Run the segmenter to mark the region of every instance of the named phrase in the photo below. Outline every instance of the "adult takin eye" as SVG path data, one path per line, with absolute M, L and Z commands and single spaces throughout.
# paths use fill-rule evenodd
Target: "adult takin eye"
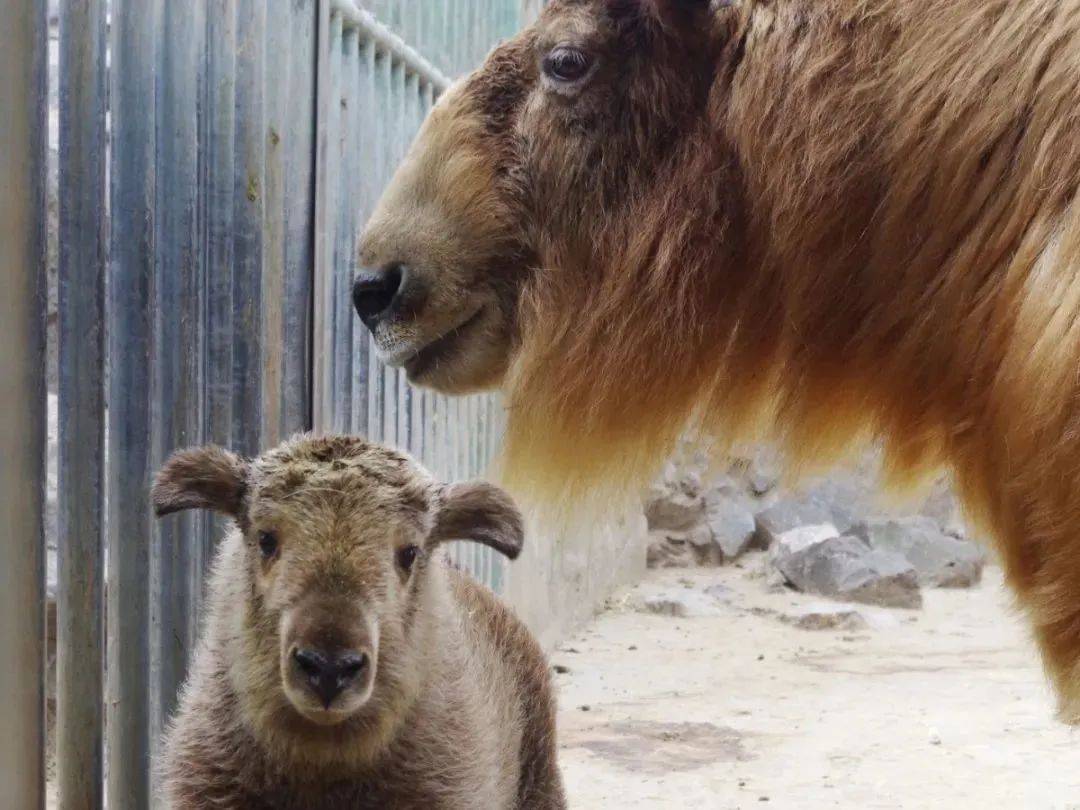
M 396 556 L 396 560 L 399 567 L 406 572 L 410 571 L 418 556 L 419 556 L 420 550 L 418 546 L 410 544 L 397 549 Z
M 261 555 L 265 559 L 269 559 L 275 556 L 278 549 L 278 539 L 274 533 L 266 531 L 261 531 L 258 536 L 258 542 Z
M 592 65 L 592 58 L 588 53 L 578 48 L 569 46 L 559 46 L 551 50 L 544 58 L 542 66 L 546 76 L 555 81 L 568 83 L 578 81 L 587 74 Z

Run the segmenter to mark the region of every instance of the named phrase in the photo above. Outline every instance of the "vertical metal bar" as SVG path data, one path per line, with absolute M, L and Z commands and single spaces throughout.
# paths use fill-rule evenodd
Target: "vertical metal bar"
M 262 271 L 265 247 L 263 229 L 266 200 L 266 141 L 265 88 L 266 0 L 241 0 L 238 4 L 237 56 L 236 75 L 236 142 L 234 206 L 233 335 L 233 449 L 253 456 L 260 451 L 263 407 L 261 377 L 264 349 L 262 337 Z
M 362 180 L 371 155 L 371 132 L 364 122 L 372 108 L 371 85 L 375 47 L 369 39 L 360 42 L 355 68 L 354 97 L 349 116 L 350 156 L 348 175 L 356 196 L 356 208 L 351 214 L 349 259 L 351 266 L 357 263 L 357 236 L 360 225 L 369 215 L 373 205 L 373 190 L 369 180 Z M 352 350 L 353 408 L 350 423 L 352 432 L 368 433 L 369 389 L 370 372 L 367 331 L 354 325 Z M 347 311 L 347 317 L 353 318 L 353 312 Z M 352 298 L 347 290 L 346 302 Z
M 204 434 L 207 440 L 225 446 L 232 445 L 232 374 L 234 157 L 235 115 L 236 3 L 231 0 L 207 0 L 206 75 L 204 86 L 202 152 L 203 165 L 205 294 L 204 331 Z M 217 516 L 203 516 L 207 533 L 203 540 L 203 567 L 205 572 L 215 543 L 225 530 L 226 520 Z
M 174 449 L 202 441 L 202 403 L 201 320 L 204 309 L 198 210 L 198 84 L 204 8 L 201 3 L 164 5 L 157 93 L 156 245 L 157 271 L 154 293 L 155 327 L 153 389 L 155 423 L 153 462 L 156 469 Z M 153 634 L 151 658 L 152 688 L 151 739 L 155 749 L 175 704 L 197 636 L 196 612 L 197 586 L 190 573 L 199 566 L 198 552 L 204 521 L 196 513 L 185 513 L 155 524 L 151 548 L 151 584 L 155 597 L 150 610 Z
M 339 432 L 347 432 L 352 408 L 353 378 L 351 356 L 353 326 L 355 317 L 350 303 L 351 267 L 352 216 L 355 212 L 352 193 L 355 183 L 348 170 L 353 145 L 350 138 L 351 107 L 357 102 L 354 93 L 355 64 L 358 57 L 357 34 L 355 28 L 343 32 L 341 38 L 327 44 L 335 50 L 338 61 L 336 70 L 330 71 L 336 78 L 335 94 L 332 103 L 337 122 L 337 138 L 330 153 L 334 160 L 333 178 L 337 187 L 330 289 L 330 302 L 334 359 L 333 364 L 334 395 L 332 404 L 334 429 Z
M 60 10 L 59 103 L 59 258 L 58 311 L 59 319 L 57 685 L 56 755 L 59 806 L 65 810 L 100 808 L 103 802 L 104 568 L 104 393 L 105 289 L 106 53 L 105 0 L 65 0 Z
M 111 8 L 111 133 L 112 137 L 111 188 L 111 237 L 109 294 L 109 464 L 106 490 L 114 495 L 108 499 L 107 722 L 109 808 L 140 810 L 150 805 L 149 587 L 150 510 L 146 499 L 151 477 L 150 359 L 153 351 L 152 305 L 155 256 L 155 69 L 161 17 L 161 0 L 113 0 Z
M 314 307 L 313 314 L 314 345 L 313 350 L 313 426 L 316 432 L 331 430 L 333 409 L 332 366 L 333 359 L 332 330 L 333 304 L 331 298 L 333 271 L 333 236 L 336 224 L 334 199 L 336 186 L 332 180 L 332 168 L 337 148 L 336 117 L 336 70 L 339 60 L 342 23 L 340 15 L 332 14 L 330 0 L 319 0 L 318 60 L 318 127 L 317 131 L 315 225 L 314 247 L 315 255 L 313 290 Z
M 236 4 L 230 0 L 210 0 L 207 18 L 207 70 L 205 111 L 206 216 L 207 298 L 206 419 L 208 440 L 227 446 L 231 441 L 232 409 L 232 300 L 234 160 L 235 114 Z
M 285 299 L 285 145 L 281 142 L 287 116 L 293 114 L 287 107 L 291 64 L 290 45 L 293 34 L 292 26 L 283 25 L 291 13 L 292 3 L 287 0 L 264 0 L 273 11 L 268 16 L 273 22 L 265 27 L 265 78 L 265 127 L 262 133 L 265 153 L 265 189 L 263 205 L 263 259 L 261 271 L 260 308 L 262 355 L 260 365 L 262 414 L 261 439 L 263 446 L 274 446 L 282 440 L 283 366 L 286 348 L 283 341 L 285 312 L 292 304 Z
M 315 98 L 315 31 L 318 26 L 319 13 L 318 4 L 283 2 L 292 14 L 292 25 L 285 31 L 292 60 L 292 67 L 289 78 L 282 147 L 285 151 L 285 290 L 283 370 L 282 375 L 282 430 L 289 433 L 311 427 L 311 333 L 312 271 L 314 261 L 312 235 L 312 211 L 314 200 Z
M 311 427 L 311 323 L 313 254 L 312 210 L 314 202 L 315 94 L 316 34 L 318 15 L 317 4 L 285 2 L 285 6 L 291 9 L 290 41 L 291 67 L 282 147 L 285 151 L 286 171 L 285 204 L 285 297 L 282 407 L 283 431 L 292 432 Z
M 0 622 L 0 689 L 5 705 L 5 733 L 0 741 L 0 778 L 7 807 L 44 808 L 44 539 L 43 516 L 45 475 L 46 404 L 45 391 L 45 272 L 46 24 L 44 3 L 19 0 L 4 4 L 4 25 L 0 27 L 0 173 L 4 185 L 0 200 L 0 271 L 7 283 L 0 299 L 0 428 Z

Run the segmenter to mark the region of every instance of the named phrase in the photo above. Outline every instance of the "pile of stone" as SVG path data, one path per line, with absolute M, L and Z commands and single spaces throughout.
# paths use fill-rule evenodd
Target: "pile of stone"
M 650 567 L 714 566 L 731 562 L 751 550 L 763 550 L 769 580 L 798 591 L 844 601 L 901 608 L 920 608 L 922 587 L 970 587 L 980 581 L 987 554 L 982 546 L 966 539 L 946 480 L 938 483 L 914 512 L 886 513 L 877 494 L 877 457 L 873 453 L 853 469 L 841 470 L 796 492 L 781 489 L 775 460 L 766 455 L 736 461 L 718 473 L 710 470 L 704 453 L 683 446 L 645 497 L 645 510 L 650 532 L 648 563 Z
M 769 476 L 765 468 L 755 469 L 748 474 L 735 463 L 721 475 L 710 474 L 708 460 L 704 453 L 683 448 L 680 454 L 667 463 L 661 477 L 646 494 L 644 508 L 649 530 L 648 563 L 649 567 L 684 567 L 698 565 L 718 565 L 737 558 L 758 544 L 755 514 L 768 502 L 763 499 L 776 487 L 776 478 Z

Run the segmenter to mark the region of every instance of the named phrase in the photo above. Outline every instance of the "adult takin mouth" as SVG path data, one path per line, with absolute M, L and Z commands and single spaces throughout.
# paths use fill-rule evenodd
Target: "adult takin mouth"
M 480 307 L 460 324 L 416 350 L 402 364 L 410 380 L 420 379 L 442 361 L 448 360 L 458 354 L 480 329 L 485 311 L 485 307 Z

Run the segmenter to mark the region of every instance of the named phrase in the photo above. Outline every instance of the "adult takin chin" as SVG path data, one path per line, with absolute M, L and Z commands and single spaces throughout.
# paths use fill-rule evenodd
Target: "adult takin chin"
M 969 513 L 993 532 L 1012 588 L 1030 617 L 1067 721 L 1080 721 L 1080 97 L 1080 0 L 560 0 L 553 0 L 536 23 L 500 47 L 440 99 L 366 228 L 353 300 L 388 363 L 403 365 L 416 383 L 452 392 L 502 385 L 509 403 L 508 468 L 511 479 L 554 497 L 582 484 L 624 483 L 648 475 L 692 417 L 724 442 L 766 437 L 782 443 L 794 468 L 832 458 L 870 437 L 883 442 L 891 481 L 904 484 L 941 465 L 950 467 Z

